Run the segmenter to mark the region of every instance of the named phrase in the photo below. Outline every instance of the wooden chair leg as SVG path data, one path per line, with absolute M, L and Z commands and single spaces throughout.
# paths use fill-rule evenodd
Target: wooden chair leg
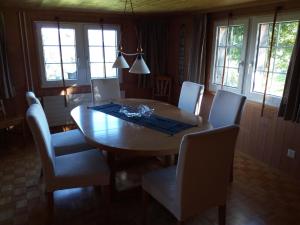
M 224 205 L 220 205 L 218 211 L 219 211 L 218 213 L 219 221 L 219 225 L 225 225 L 226 223 L 226 204 Z
M 149 199 L 149 195 L 146 191 L 142 190 L 142 225 L 146 225 L 147 223 L 147 211 Z
M 52 224 L 54 215 L 54 201 L 53 192 L 47 192 L 47 194 L 46 192 L 47 196 L 48 212 L 48 220 L 49 224 Z
M 110 224 L 111 222 L 111 189 L 110 185 L 104 185 L 106 186 L 102 186 L 102 193 L 104 198 L 106 211 L 106 216 L 107 224 Z
M 230 169 L 230 179 L 229 180 L 231 184 L 233 181 L 233 162 Z

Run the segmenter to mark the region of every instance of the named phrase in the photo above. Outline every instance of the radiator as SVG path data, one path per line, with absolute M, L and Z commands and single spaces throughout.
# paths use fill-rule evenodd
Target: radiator
M 60 95 L 61 96 L 44 96 L 43 99 L 43 105 L 46 116 L 50 127 L 63 125 L 72 124 L 73 122 L 70 115 L 70 111 L 78 105 L 91 103 L 92 98 L 90 93 L 85 93 L 83 94 L 71 94 L 67 96 L 67 107 L 65 107 L 65 103 L 64 96 Z

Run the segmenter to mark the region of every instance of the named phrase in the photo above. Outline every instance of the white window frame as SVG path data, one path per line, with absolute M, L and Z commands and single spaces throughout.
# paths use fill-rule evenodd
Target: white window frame
M 242 93 L 244 76 L 244 71 L 245 57 L 247 48 L 247 44 L 248 32 L 247 34 L 248 27 L 248 23 L 249 23 L 247 19 L 233 19 L 235 20 L 231 20 L 229 26 L 234 25 L 244 25 L 245 33 L 244 32 L 243 47 L 241 57 L 241 61 L 239 67 L 239 82 L 238 87 L 234 88 L 236 87 L 223 86 L 223 89 L 226 90 L 237 93 Z M 218 84 L 214 83 L 215 64 L 217 59 L 217 53 L 216 55 L 217 49 L 217 27 L 222 26 L 226 26 L 227 28 L 228 22 L 225 20 L 219 20 L 214 23 L 213 40 L 213 46 L 212 44 L 213 54 L 212 61 L 210 70 L 211 72 L 210 80 L 209 85 L 209 89 L 215 92 L 219 89 L 221 88 L 221 84 Z
M 263 93 L 256 92 L 252 92 L 254 75 L 255 61 L 255 56 L 257 52 L 257 48 L 258 40 L 257 41 L 258 33 L 258 24 L 263 23 L 273 23 L 274 15 L 265 15 L 267 16 L 250 17 L 251 25 L 249 32 L 250 34 L 248 57 L 249 56 L 246 60 L 246 68 L 247 74 L 245 82 L 245 89 L 244 93 L 248 99 L 257 102 L 263 102 Z M 277 22 L 292 21 L 299 21 L 300 15 L 299 13 L 279 13 L 277 18 Z M 271 95 L 266 95 L 265 103 L 272 106 L 279 107 L 282 97 Z
M 249 100 L 256 102 L 262 103 L 263 97 L 263 93 L 251 92 L 252 88 L 253 80 L 254 76 L 253 76 L 255 61 L 254 63 L 255 58 L 254 57 L 256 53 L 257 43 L 257 38 L 258 32 L 257 28 L 259 23 L 273 23 L 274 14 L 269 14 L 262 16 L 251 16 L 239 19 L 234 20 L 230 20 L 230 25 L 234 25 L 241 24 L 241 21 L 245 21 L 248 25 L 245 31 L 244 41 L 247 41 L 244 44 L 246 57 L 244 59 L 244 66 L 239 70 L 244 72 L 241 78 L 242 82 L 241 86 L 238 88 L 234 88 L 223 86 L 223 89 L 226 90 L 246 95 Z M 209 90 L 215 92 L 222 86 L 213 83 L 214 75 L 214 68 L 216 57 L 216 34 L 218 26 L 227 26 L 227 20 L 221 20 L 214 23 L 213 33 L 212 56 L 210 72 Z M 300 21 L 300 12 L 298 11 L 297 12 L 281 13 L 283 12 L 278 13 L 277 22 L 290 21 Z M 279 107 L 282 97 L 279 97 L 270 95 L 266 95 L 266 104 L 272 106 Z
M 87 72 L 89 80 L 92 79 L 107 79 L 118 78 L 120 83 L 122 82 L 122 69 L 117 69 L 117 76 L 115 77 L 107 77 L 91 78 L 90 68 L 89 61 L 89 51 L 88 34 L 88 30 L 91 29 L 101 29 L 100 24 L 90 23 L 86 23 L 83 25 L 84 39 L 84 43 L 85 59 L 84 59 L 87 66 Z M 104 30 L 116 30 L 117 32 L 117 48 L 118 46 L 119 40 L 121 40 L 121 37 L 120 26 L 111 24 L 104 24 L 103 27 Z M 117 51 L 116 53 L 116 58 L 117 56 Z
M 91 76 L 90 75 L 90 70 L 88 61 L 89 57 L 88 43 L 88 39 L 87 28 L 95 28 L 100 29 L 100 24 L 94 23 L 89 23 L 67 22 L 60 22 L 60 28 L 70 28 L 75 29 L 76 52 L 77 60 L 77 80 L 65 80 L 65 86 L 71 86 L 90 85 Z M 41 28 L 46 27 L 57 28 L 57 23 L 52 21 L 36 21 L 35 25 L 37 37 L 37 42 L 41 73 L 41 87 L 44 88 L 59 87 L 63 87 L 63 80 L 59 80 L 49 81 L 46 79 L 45 64 L 43 50 L 43 46 L 41 32 Z M 118 44 L 121 37 L 120 30 L 120 26 L 115 24 L 104 24 L 103 27 L 105 29 L 113 29 L 117 31 L 117 42 Z M 119 78 L 119 81 L 122 82 L 122 69 L 117 69 L 117 78 Z M 106 79 L 105 77 L 100 79 Z M 116 56 L 117 58 L 117 51 Z

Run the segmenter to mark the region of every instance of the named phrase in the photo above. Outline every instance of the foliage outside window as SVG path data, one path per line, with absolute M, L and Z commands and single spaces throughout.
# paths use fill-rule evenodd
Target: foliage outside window
M 223 72 L 224 70 L 224 78 L 223 85 L 225 89 L 246 95 L 250 100 L 261 101 L 265 87 L 265 83 L 267 74 L 272 30 L 272 16 L 266 16 L 262 17 L 252 17 L 245 19 L 232 21 L 228 27 L 225 21 L 215 23 L 213 57 L 211 72 L 210 90 L 216 90 L 221 87 Z M 275 26 L 273 48 L 270 63 L 269 77 L 267 91 L 267 104 L 278 106 L 282 96 L 287 72 L 296 37 L 300 14 L 286 16 L 284 15 L 279 18 Z
M 276 23 L 275 27 L 273 48 L 272 53 L 270 64 L 269 80 L 268 83 L 267 94 L 276 96 L 281 97 L 283 93 L 286 75 L 290 60 L 297 33 L 298 23 L 297 21 L 293 21 L 289 22 L 284 22 Z M 270 49 L 271 38 L 273 23 L 262 23 L 258 25 L 258 37 L 256 51 L 257 51 L 255 69 L 252 86 L 252 91 L 262 93 L 264 92 L 265 84 L 267 73 L 268 65 L 268 61 Z

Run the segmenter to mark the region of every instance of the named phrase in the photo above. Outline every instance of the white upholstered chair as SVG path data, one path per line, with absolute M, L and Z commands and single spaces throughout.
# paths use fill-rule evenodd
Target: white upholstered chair
M 87 144 L 83 135 L 80 130 L 76 129 L 75 129 L 67 131 L 55 133 L 50 136 L 52 136 L 51 140 L 54 148 L 55 154 L 57 156 L 73 153 L 87 150 L 92 148 L 91 146 Z M 32 92 L 27 92 L 26 95 L 26 99 L 29 107 L 33 104 L 37 104 L 41 106 L 41 104 L 38 98 L 36 98 L 35 94 Z M 48 122 L 46 124 L 49 128 Z M 44 110 L 43 113 L 44 115 Z
M 246 97 L 238 94 L 223 90 L 218 90 L 214 98 L 211 108 L 209 116 L 209 121 L 215 129 L 216 128 L 235 124 L 239 124 L 241 118 L 243 107 L 245 103 Z
M 42 108 L 39 104 L 32 104 L 27 111 L 26 118 L 34 138 L 35 144 L 39 152 L 41 158 L 44 175 L 45 187 L 46 191 L 48 194 L 49 205 L 53 210 L 53 192 L 57 190 L 79 187 L 92 186 L 105 186 L 107 198 L 109 195 L 108 187 L 110 179 L 110 172 L 100 150 L 95 149 L 56 157 L 52 140 L 52 136 L 50 133 L 45 115 Z
M 187 111 L 196 115 L 199 115 L 204 89 L 204 85 L 188 81 L 184 81 L 182 85 L 178 104 L 178 108 Z
M 91 82 L 92 99 L 94 104 L 95 103 L 101 101 L 108 101 L 115 100 L 121 98 L 121 93 L 120 88 L 119 79 L 115 78 L 111 78 L 109 79 L 92 79 Z
M 39 99 L 38 99 L 34 93 L 34 92 L 29 91 L 27 92 L 26 93 L 26 98 L 28 106 L 30 106 L 32 104 L 40 104 L 41 106 L 41 103 Z
M 155 171 L 149 173 L 143 176 L 142 184 L 143 190 L 144 224 L 146 221 L 146 204 L 149 194 L 158 201 L 174 215 L 181 224 L 189 218 L 211 207 L 219 206 L 219 225 L 225 225 L 226 197 L 231 165 L 234 153 L 235 144 L 239 128 L 235 125 L 221 128 L 185 135 L 182 140 L 180 147 L 179 157 L 177 167 L 173 166 Z

